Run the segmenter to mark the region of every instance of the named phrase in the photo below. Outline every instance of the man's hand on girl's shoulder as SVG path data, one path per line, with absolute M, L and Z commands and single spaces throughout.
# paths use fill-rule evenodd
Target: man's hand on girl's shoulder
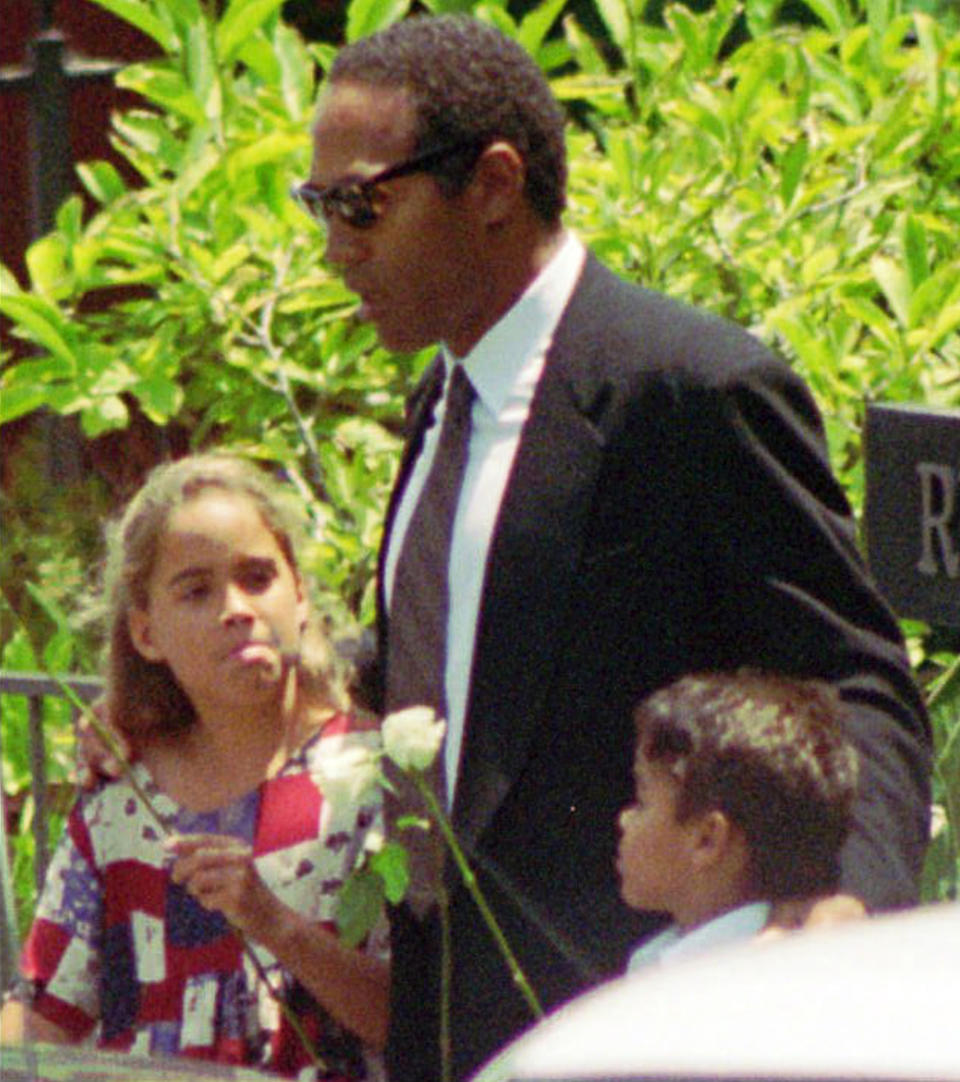
M 103 738 L 97 728 L 97 724 L 109 731 L 119 753 L 129 762 L 132 756 L 130 745 L 124 736 L 111 724 L 107 709 L 106 700 L 101 698 L 95 701 L 89 708 L 92 718 L 86 713 L 81 714 L 75 726 L 76 783 L 83 789 L 93 789 L 100 781 L 115 779 L 121 775 L 123 768 L 121 761 Z

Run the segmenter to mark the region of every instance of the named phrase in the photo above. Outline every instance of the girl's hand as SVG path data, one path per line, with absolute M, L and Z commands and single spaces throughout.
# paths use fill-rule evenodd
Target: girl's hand
M 251 848 L 236 838 L 209 834 L 173 836 L 164 845 L 176 858 L 172 868 L 172 880 L 183 887 L 207 910 L 219 910 L 234 927 L 255 939 L 260 939 L 276 918 L 280 902 L 264 883 L 256 869 Z

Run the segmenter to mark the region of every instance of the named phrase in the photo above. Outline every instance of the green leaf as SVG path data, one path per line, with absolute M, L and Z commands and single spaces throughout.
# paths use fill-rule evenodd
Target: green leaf
M 277 132 L 264 136 L 232 153 L 227 160 L 227 175 L 232 184 L 262 165 L 267 164 L 285 167 L 294 155 L 309 146 L 309 132 Z
M 95 400 L 82 411 L 81 423 L 84 434 L 91 439 L 95 438 L 107 432 L 125 428 L 129 422 L 129 412 L 122 399 L 114 395 L 109 395 Z
M 629 8 L 626 0 L 596 0 L 596 6 L 602 20 L 614 43 L 624 52 L 628 52 L 631 35 L 631 17 Z
M 391 904 L 398 905 L 406 894 L 410 878 L 410 866 L 409 855 L 405 847 L 396 842 L 386 842 L 381 848 L 370 854 L 369 867 L 378 874 L 383 881 L 386 898 Z
M 521 20 L 518 36 L 518 40 L 530 55 L 536 58 L 545 39 L 565 6 L 567 0 L 542 0 Z
M 411 0 L 351 0 L 347 13 L 346 40 L 352 42 L 369 35 L 397 21 L 407 13 Z
M 839 36 L 854 27 L 854 18 L 845 0 L 802 0 L 805 4 L 823 23 L 828 30 Z
M 175 381 L 156 375 L 140 381 L 133 386 L 132 391 L 148 418 L 156 425 L 163 426 L 173 418 L 183 403 L 184 395 L 182 388 Z
M 233 0 L 217 26 L 216 39 L 217 56 L 221 64 L 226 64 L 233 60 L 239 47 L 259 29 L 282 5 L 285 0 Z
M 71 246 L 77 242 L 82 231 L 83 217 L 83 202 L 79 195 L 71 195 L 60 207 L 56 216 L 57 229 L 66 245 Z
M 939 111 L 944 96 L 946 80 L 941 61 L 945 54 L 941 28 L 936 21 L 920 12 L 914 12 L 914 24 L 924 60 L 928 104 L 932 110 Z
M 873 275 L 901 325 L 905 328 L 910 327 L 909 316 L 910 287 L 907 274 L 901 265 L 888 257 L 876 256 L 871 260 L 870 265 Z
M 203 7 L 203 0 L 159 0 L 160 6 L 159 10 L 164 13 L 171 22 L 187 29 L 206 17 Z
M 345 881 L 337 896 L 335 921 L 341 939 L 347 946 L 356 947 L 361 944 L 381 919 L 384 905 L 384 880 L 366 866 L 354 873 Z
M 551 90 L 559 101 L 586 100 L 597 101 L 605 98 L 620 101 L 628 82 L 625 77 L 617 75 L 577 75 L 555 77 L 550 82 Z
M 25 585 L 27 591 L 31 597 L 44 612 L 56 627 L 66 627 L 69 623 L 69 619 L 66 613 L 56 600 L 36 584 L 28 581 Z
M 686 56 L 685 67 L 694 72 L 701 71 L 709 58 L 703 33 L 702 21 L 681 4 L 674 4 L 667 8 L 664 14 L 665 21 L 674 34 L 682 41 Z
M 127 190 L 127 186 L 118 172 L 109 161 L 81 161 L 77 167 L 77 174 L 80 178 L 80 182 L 95 200 L 103 206 L 119 198 Z
M 894 357 L 901 352 L 900 332 L 897 325 L 892 318 L 877 305 L 865 297 L 854 294 L 852 295 L 843 295 L 838 298 L 838 305 L 852 317 L 868 327 L 891 353 Z
M 77 358 L 72 347 L 68 344 L 69 330 L 62 314 L 55 306 L 39 297 L 21 293 L 14 296 L 0 296 L 0 311 L 21 328 L 37 343 L 47 349 L 56 357 L 67 364 L 72 372 L 77 369 Z
M 199 20 L 188 28 L 186 40 L 185 67 L 190 89 L 196 98 L 204 107 L 204 115 L 208 117 L 219 116 L 222 110 L 222 98 L 217 64 L 211 39 L 209 23 L 205 20 Z
M 21 288 L 15 276 L 6 265 L 0 263 L 0 297 L 8 296 L 12 294 L 20 294 Z
M 162 117 L 143 111 L 133 111 L 114 117 L 114 128 L 131 147 L 142 152 L 146 159 L 151 160 L 154 167 L 158 170 L 175 167 L 179 158 L 180 148 L 173 138 Z
M 275 84 L 280 74 L 280 63 L 273 44 L 264 36 L 260 35 L 245 39 L 236 50 L 234 64 L 242 66 L 252 82 L 254 77 L 261 84 L 269 87 Z M 234 93 L 239 92 L 243 98 L 251 94 L 251 87 L 234 84 Z
M 724 42 L 735 21 L 741 10 L 740 0 L 715 0 L 712 11 L 702 17 L 706 22 L 703 38 L 707 57 L 712 61 L 718 57 Z
M 789 208 L 792 203 L 809 157 L 809 146 L 806 137 L 801 137 L 791 145 L 781 159 L 780 193 L 785 207 Z
M 55 297 L 68 276 L 66 264 L 67 246 L 63 238 L 56 233 L 52 233 L 31 244 L 26 253 L 26 262 L 31 284 L 36 293 L 46 297 Z
M 927 252 L 927 234 L 922 222 L 916 217 L 912 215 L 907 215 L 904 225 L 903 236 L 903 245 L 910 285 L 910 292 L 914 293 L 929 275 L 930 270 Z
M 279 21 L 273 39 L 273 50 L 281 71 L 281 86 L 284 101 L 291 118 L 299 122 L 302 116 L 310 107 L 314 91 L 314 83 L 312 67 L 307 50 L 298 34 L 283 23 Z
M 757 39 L 770 32 L 773 28 L 776 16 L 780 8 L 781 0 L 747 0 L 745 14 L 747 25 L 752 38 Z
M 578 68 L 585 74 L 594 75 L 605 75 L 607 71 L 607 66 L 599 50 L 589 34 L 585 32 L 573 16 L 567 16 L 564 20 L 564 28 L 565 36 Z
M 48 672 L 56 674 L 70 672 L 75 664 L 75 655 L 76 637 L 68 625 L 65 623 L 58 626 L 56 632 L 48 639 L 43 649 L 43 665 Z
M 831 373 L 834 366 L 833 356 L 821 336 L 812 333 L 801 321 L 784 316 L 773 316 L 771 322 L 790 345 L 796 354 L 805 364 L 811 373 Z
M 952 306 L 960 303 L 960 263 L 955 265 L 943 264 L 933 274 L 929 275 L 910 297 L 910 326 L 917 328 L 932 328 L 939 317 Z
M 918 332 L 911 332 L 909 339 L 913 344 L 915 333 L 917 346 L 925 351 L 933 350 L 941 347 L 949 337 L 955 335 L 960 329 L 960 301 L 946 306 L 938 310 L 932 324 L 919 329 Z
M 47 400 L 46 387 L 35 385 L 24 385 L 4 386 L 0 387 L 0 425 L 8 423 L 35 411 L 43 406 Z
M 205 118 L 205 111 L 200 100 L 179 72 L 168 68 L 164 69 L 151 64 L 137 64 L 129 67 L 117 76 L 117 85 L 135 91 L 148 99 L 194 123 L 202 123 Z
M 179 51 L 179 41 L 171 29 L 154 16 L 146 4 L 133 0 L 92 0 L 99 6 L 112 13 L 153 39 L 170 55 Z
M 878 41 L 884 36 L 891 21 L 896 14 L 897 0 L 866 0 L 867 20 L 873 38 Z

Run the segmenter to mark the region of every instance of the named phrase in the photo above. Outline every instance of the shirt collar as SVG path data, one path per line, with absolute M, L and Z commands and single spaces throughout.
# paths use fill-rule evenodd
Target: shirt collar
M 467 355 L 459 360 L 468 374 L 481 402 L 496 416 L 501 411 L 515 382 L 530 360 L 544 356 L 551 343 L 554 332 L 580 275 L 586 255 L 584 245 L 568 230 L 560 247 L 518 300 L 495 325 L 491 327 Z M 458 361 L 444 344 L 442 348 L 447 371 Z
M 761 931 L 767 924 L 771 910 L 771 904 L 764 902 L 753 902 L 738 907 L 692 929 L 681 937 L 668 949 L 672 958 L 699 953 L 700 951 L 751 937 Z
M 631 956 L 628 968 L 632 971 L 668 958 L 672 961 L 697 954 L 713 948 L 750 938 L 760 932 L 768 922 L 772 906 L 766 902 L 754 902 L 739 906 L 685 932 L 678 924 L 672 924 L 636 949 Z

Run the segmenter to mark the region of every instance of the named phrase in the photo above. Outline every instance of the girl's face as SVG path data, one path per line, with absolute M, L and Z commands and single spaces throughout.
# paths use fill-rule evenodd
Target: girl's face
M 147 608 L 130 610 L 130 633 L 137 650 L 150 661 L 166 662 L 200 716 L 224 706 L 254 705 L 279 691 L 285 656 L 296 655 L 307 612 L 301 584 L 254 501 L 246 495 L 210 487 L 171 513 L 147 589 Z

